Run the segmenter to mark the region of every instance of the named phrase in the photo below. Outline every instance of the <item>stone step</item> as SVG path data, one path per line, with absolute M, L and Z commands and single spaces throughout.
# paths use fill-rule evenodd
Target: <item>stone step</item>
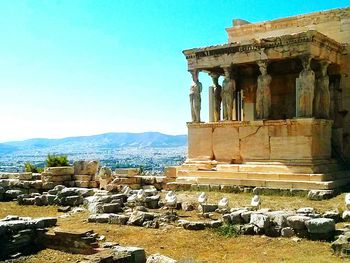
M 260 180 L 246 179 L 224 178 L 214 177 L 210 178 L 200 177 L 179 177 L 175 180 L 177 184 L 198 184 L 221 185 L 236 185 L 241 186 L 264 187 L 284 189 L 312 189 L 325 190 L 334 189 L 347 184 L 350 182 L 350 178 L 348 178 L 331 181 L 318 182 L 314 181 L 302 181 L 294 180 L 296 181 L 273 180 Z
M 275 173 L 307 173 L 311 174 L 312 173 L 322 173 L 333 172 L 342 170 L 341 165 L 337 164 L 332 164 L 304 165 L 298 164 L 300 165 L 272 164 L 252 164 L 220 164 L 216 166 L 216 171 L 224 171 L 247 172 L 252 172 Z
M 299 174 L 277 173 L 272 173 L 250 172 L 241 172 L 219 171 L 193 171 L 179 170 L 177 174 L 178 177 L 196 177 L 209 178 L 216 177 L 214 178 L 242 179 L 246 179 L 271 180 L 300 181 L 314 181 L 319 182 L 326 181 L 348 177 L 349 177 L 350 173 L 347 171 L 343 171 L 331 173 L 323 174 Z

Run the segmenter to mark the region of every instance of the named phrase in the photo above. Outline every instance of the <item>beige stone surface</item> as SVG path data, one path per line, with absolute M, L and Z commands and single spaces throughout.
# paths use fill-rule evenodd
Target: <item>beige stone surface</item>
M 18 179 L 21 180 L 31 180 L 33 178 L 33 174 L 30 172 L 25 172 L 23 173 L 19 173 L 18 175 Z
M 305 159 L 312 158 L 312 137 L 302 136 L 291 136 L 287 137 L 270 137 L 271 153 L 271 159 Z
M 208 159 L 212 159 L 213 157 L 212 142 L 212 128 L 210 127 L 196 128 L 189 127 L 188 130 L 188 157 L 190 158 L 194 158 L 203 157 Z
M 75 175 L 73 176 L 74 180 L 79 181 L 90 181 L 92 180 L 92 176 L 90 175 Z
M 164 175 L 168 178 L 176 178 L 177 174 L 177 172 L 179 168 L 178 166 L 167 166 L 169 167 L 165 167 L 164 171 Z
M 269 159 L 270 155 L 269 136 L 268 127 L 260 126 L 244 126 L 239 128 L 240 148 L 240 153 L 243 160 L 264 159 Z
M 118 168 L 115 170 L 115 174 L 118 174 L 131 176 L 135 176 L 140 174 L 140 169 L 138 168 Z
M 74 167 L 72 166 L 65 166 L 63 167 L 45 167 L 44 172 L 46 173 L 50 173 L 54 176 L 67 175 L 73 175 L 74 173 Z
M 216 161 L 222 161 L 230 163 L 235 161 L 234 160 L 240 159 L 239 143 L 239 139 L 238 128 L 234 127 L 229 127 L 218 127 L 214 129 L 213 134 L 213 153 Z
M 74 162 L 74 174 L 94 175 L 98 172 L 100 166 L 99 161 L 95 160 L 88 161 L 82 160 L 80 161 L 78 161 Z
M 56 175 L 54 176 L 49 173 L 42 173 L 42 174 L 41 178 L 43 182 L 60 182 L 69 181 L 73 178 L 72 177 L 71 175 Z
M 330 158 L 331 156 L 331 139 L 332 133 L 331 128 L 330 126 L 322 125 L 317 125 L 313 126 L 314 133 L 313 131 L 312 155 L 316 158 Z
M 346 8 L 344 9 L 338 9 L 327 11 L 301 15 L 269 21 L 258 23 L 243 25 L 239 27 L 231 27 L 226 29 L 229 36 L 229 42 L 238 42 L 254 38 L 259 38 L 275 36 L 283 34 L 290 34 L 302 32 L 309 30 L 316 30 L 326 35 L 332 36 L 332 38 L 339 42 L 350 42 L 350 38 L 349 34 L 350 28 L 346 25 L 349 25 L 350 12 L 350 8 Z
M 97 181 L 90 181 L 89 184 L 89 186 L 87 187 L 92 188 L 99 188 L 99 182 Z
M 112 182 L 114 184 L 139 184 L 141 182 L 141 178 L 139 177 L 116 177 L 118 178 L 114 178 Z
M 75 186 L 77 187 L 81 187 L 86 188 L 90 187 L 90 181 L 75 181 Z
M 215 161 L 225 163 L 259 160 L 289 160 L 330 159 L 331 155 L 331 121 L 319 120 L 311 118 L 304 119 L 258 121 L 248 122 L 230 122 L 223 125 L 212 123 L 204 125 L 189 126 L 189 152 L 190 158 L 181 167 L 190 170 L 203 170 L 215 168 L 217 164 L 210 160 L 208 156 L 203 157 L 204 154 L 212 152 Z
M 312 123 L 313 119 L 312 119 L 306 118 L 308 119 L 297 119 L 294 121 L 293 121 L 288 125 L 287 126 L 287 135 L 290 136 L 310 136 L 313 134 L 313 130 Z

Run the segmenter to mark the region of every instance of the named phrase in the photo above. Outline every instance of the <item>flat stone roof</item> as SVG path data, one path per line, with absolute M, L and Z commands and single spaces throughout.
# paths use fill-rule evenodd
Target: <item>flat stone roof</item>
M 199 58 L 201 57 L 240 52 L 244 52 L 276 47 L 281 46 L 291 45 L 308 42 L 315 42 L 323 46 L 333 50 L 340 53 L 344 50 L 345 44 L 338 43 L 338 42 L 315 30 L 311 30 L 300 33 L 282 35 L 278 37 L 271 37 L 259 39 L 252 39 L 248 41 L 222 44 L 204 47 L 188 49 L 183 51 L 183 54 L 188 58 L 192 58 L 194 57 Z
M 325 59 L 332 63 L 336 64 L 340 64 L 340 56 L 344 50 L 346 45 L 338 42 L 315 30 L 309 30 L 304 32 L 264 38 L 258 39 L 252 39 L 248 41 L 238 42 L 212 46 L 184 50 L 183 52 L 188 62 L 188 70 L 194 69 L 205 70 L 215 67 L 224 67 L 233 64 L 237 64 L 252 63 L 261 60 L 281 60 L 289 58 L 294 58 L 305 55 L 309 55 L 317 59 Z

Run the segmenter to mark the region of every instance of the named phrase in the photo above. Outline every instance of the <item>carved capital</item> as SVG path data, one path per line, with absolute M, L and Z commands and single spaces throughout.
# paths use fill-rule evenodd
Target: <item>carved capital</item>
M 198 78 L 199 70 L 195 69 L 191 70 L 189 70 L 190 73 L 192 77 L 193 82 L 196 82 L 194 83 L 198 82 Z
M 300 56 L 301 61 L 302 63 L 303 69 L 309 69 L 311 65 L 312 56 L 310 55 L 302 55 L 304 56 Z
M 266 60 L 259 60 L 261 61 L 257 61 L 257 65 L 259 66 L 259 69 L 262 74 L 267 73 L 268 61 Z
M 224 74 L 225 78 L 230 78 L 231 74 L 230 71 L 230 67 L 223 67 Z
M 330 63 L 328 62 L 330 61 L 325 60 L 321 60 L 319 64 L 320 64 L 320 67 L 322 76 L 326 76 L 327 74 L 328 67 Z

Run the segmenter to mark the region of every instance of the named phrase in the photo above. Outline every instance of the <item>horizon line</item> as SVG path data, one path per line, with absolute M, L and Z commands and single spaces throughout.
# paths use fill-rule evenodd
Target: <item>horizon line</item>
M 133 132 L 126 132 L 122 131 L 118 132 L 113 131 L 111 132 L 106 132 L 93 134 L 83 135 L 75 135 L 60 137 L 36 137 L 19 139 L 1 140 L 0 139 L 0 144 L 3 144 L 15 142 L 20 142 L 32 140 L 38 140 L 42 139 L 47 140 L 57 140 L 71 138 L 78 138 L 95 136 L 111 134 L 137 134 L 152 133 L 156 133 L 165 135 L 170 136 L 187 136 L 187 134 L 170 134 L 162 132 L 156 131 Z

